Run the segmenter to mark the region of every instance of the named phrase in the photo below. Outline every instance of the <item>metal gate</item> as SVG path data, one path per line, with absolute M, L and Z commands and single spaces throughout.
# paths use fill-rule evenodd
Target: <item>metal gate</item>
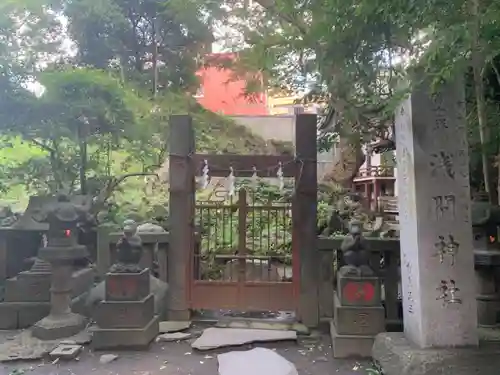
M 298 270 L 297 257 L 293 257 L 292 234 L 292 203 L 258 197 L 255 191 L 241 188 L 236 196 L 227 202 L 199 201 L 196 205 L 196 219 L 200 234 L 192 255 L 192 275 L 190 284 L 190 304 L 192 309 L 251 311 L 294 311 L 296 307 L 296 290 Z

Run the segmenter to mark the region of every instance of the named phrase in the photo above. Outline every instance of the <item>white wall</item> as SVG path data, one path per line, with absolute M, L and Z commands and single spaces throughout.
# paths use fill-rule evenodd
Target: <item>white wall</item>
M 295 123 L 293 115 L 281 115 L 277 116 L 232 116 L 232 119 L 238 124 L 244 126 L 252 132 L 266 140 L 275 140 L 289 142 L 295 145 Z M 318 153 L 318 179 L 321 179 L 328 169 L 333 161 L 334 151 L 334 147 L 328 152 Z

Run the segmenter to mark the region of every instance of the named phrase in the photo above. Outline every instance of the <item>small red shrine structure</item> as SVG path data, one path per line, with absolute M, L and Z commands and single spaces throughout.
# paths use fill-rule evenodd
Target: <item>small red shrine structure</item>
M 369 165 L 361 168 L 353 181 L 353 186 L 355 191 L 363 193 L 366 198 L 367 205 L 370 209 L 378 211 L 382 208 L 378 203 L 385 197 L 394 197 L 395 193 L 395 182 L 396 180 L 393 166 L 373 166 Z

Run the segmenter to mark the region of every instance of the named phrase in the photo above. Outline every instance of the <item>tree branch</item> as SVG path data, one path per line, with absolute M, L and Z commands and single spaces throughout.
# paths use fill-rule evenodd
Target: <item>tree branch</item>
M 140 172 L 136 173 L 131 173 L 127 174 L 117 177 L 112 177 L 107 185 L 96 198 L 96 199 L 92 207 L 91 211 L 95 216 L 101 211 L 104 205 L 111 196 L 117 187 L 125 180 L 131 177 L 148 176 L 155 176 L 159 177 L 157 173 L 145 172 Z
M 31 142 L 35 144 L 37 146 L 46 151 L 50 153 L 55 153 L 56 151 L 52 148 L 45 144 L 41 142 L 36 140 L 37 139 L 31 139 Z

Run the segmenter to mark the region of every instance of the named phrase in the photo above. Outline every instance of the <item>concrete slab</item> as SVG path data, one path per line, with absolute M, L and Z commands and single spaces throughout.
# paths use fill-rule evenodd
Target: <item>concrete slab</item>
M 272 350 L 265 348 L 255 348 L 248 351 L 237 351 L 221 354 L 217 356 L 219 367 L 219 375 L 253 375 L 257 374 L 262 375 L 298 375 L 296 367 L 290 362 Z
M 221 328 L 215 328 L 211 327 L 204 330 L 202 334 L 192 345 L 193 348 L 200 350 L 206 350 L 230 346 L 237 346 L 257 342 L 271 342 L 278 341 L 297 340 L 297 331 L 291 331 L 270 330 L 254 329 L 243 329 Z
M 372 351 L 373 358 L 380 366 L 385 375 L 496 375 L 500 366 L 500 345 L 496 343 L 483 343 L 479 347 L 471 348 L 419 349 L 408 341 L 402 333 L 382 333 L 377 336 Z

